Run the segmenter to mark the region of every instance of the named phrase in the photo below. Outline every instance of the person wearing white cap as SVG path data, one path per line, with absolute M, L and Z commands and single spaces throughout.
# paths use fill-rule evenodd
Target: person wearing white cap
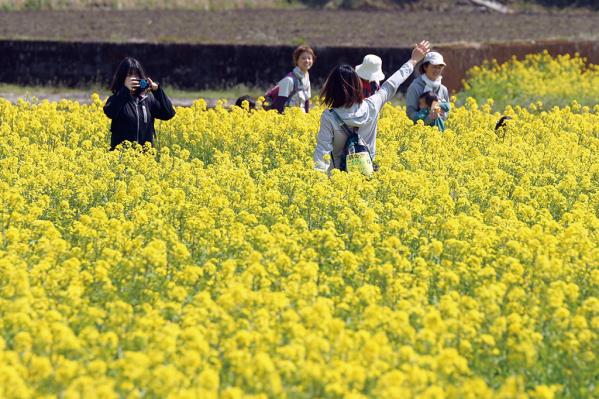
M 449 96 L 448 89 L 442 83 L 442 73 L 446 65 L 444 61 L 443 57 L 440 53 L 431 51 L 424 58 L 419 68 L 420 76 L 413 81 L 407 90 L 406 99 L 406 111 L 410 119 L 414 120 L 419 110 L 419 99 L 422 94 L 428 92 L 432 92 L 442 101 L 449 103 Z M 443 118 L 444 121 L 447 117 L 447 113 L 437 113 L 434 109 L 429 115 L 429 119 Z
M 369 54 L 364 57 L 362 64 L 355 67 L 356 72 L 361 80 L 364 98 L 368 98 L 380 88 L 380 82 L 386 77 L 382 71 L 382 62 L 381 58 L 373 54 Z

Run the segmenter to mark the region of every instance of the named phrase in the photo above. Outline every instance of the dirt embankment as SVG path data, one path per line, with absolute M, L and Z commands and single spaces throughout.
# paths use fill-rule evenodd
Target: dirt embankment
M 67 41 L 228 44 L 273 45 L 293 45 L 304 42 L 319 46 L 396 47 L 408 46 L 423 38 L 439 43 L 473 42 L 478 43 L 561 39 L 590 41 L 599 40 L 599 12 L 515 14 L 440 12 L 285 10 L 244 10 L 221 12 L 171 11 L 50 11 L 28 12 L 0 12 L 0 38 L 9 39 L 56 40 Z
M 292 48 L 301 42 L 311 43 L 316 49 L 318 57 L 311 74 L 316 87 L 321 84 L 332 66 L 341 62 L 357 65 L 365 54 L 374 53 L 383 57 L 383 69 L 388 74 L 408 59 L 411 47 L 418 39 L 427 38 L 443 53 L 448 64 L 444 81 L 451 90 L 458 90 L 467 70 L 487 59 L 507 60 L 511 55 L 519 56 L 548 49 L 552 54 L 580 53 L 594 63 L 599 63 L 599 13 L 517 14 L 509 16 L 485 13 L 322 11 L 245 10 L 213 13 L 183 11 L 81 11 L 0 13 L 0 82 L 22 85 L 41 84 L 57 84 L 71 87 L 90 82 L 107 84 L 118 62 L 125 56 L 133 56 L 140 59 L 152 75 L 171 85 L 196 90 L 242 85 L 268 88 L 290 69 Z

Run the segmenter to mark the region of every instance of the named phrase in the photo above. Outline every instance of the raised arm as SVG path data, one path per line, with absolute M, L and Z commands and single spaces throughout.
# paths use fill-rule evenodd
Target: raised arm
M 392 99 L 395 95 L 399 87 L 412 73 L 416 64 L 423 59 L 425 55 L 430 50 L 430 43 L 427 41 L 422 41 L 413 49 L 411 59 L 407 62 L 386 81 L 377 92 L 366 100 L 371 102 L 374 106 L 376 113 L 378 113 L 384 104 Z

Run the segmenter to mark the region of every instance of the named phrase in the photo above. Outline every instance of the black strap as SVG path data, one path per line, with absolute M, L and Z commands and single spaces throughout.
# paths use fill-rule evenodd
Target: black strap
M 296 75 L 294 71 L 292 71 L 288 76 L 292 77 L 293 82 L 293 86 L 292 91 L 289 95 L 286 101 L 285 106 L 289 106 L 289 104 L 291 101 L 293 97 L 296 94 L 301 91 L 305 91 L 302 80 Z
M 334 109 L 330 109 L 330 111 L 333 115 L 336 120 L 340 125 L 344 131 L 348 136 L 348 140 L 353 134 L 357 134 L 355 130 L 353 130 L 348 126 Z

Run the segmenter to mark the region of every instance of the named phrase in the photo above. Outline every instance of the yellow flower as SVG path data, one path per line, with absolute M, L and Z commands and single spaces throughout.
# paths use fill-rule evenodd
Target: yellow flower
M 544 385 L 538 385 L 530 394 L 530 396 L 535 399 L 552 399 L 556 396 L 554 395 L 561 390 L 561 386 L 557 385 L 548 386 Z
M 427 397 L 468 398 L 522 398 L 566 395 L 596 396 L 596 344 L 599 325 L 598 266 L 599 105 L 587 101 L 598 86 L 596 66 L 584 67 L 579 57 L 552 58 L 545 54 L 476 69 L 466 86 L 480 100 L 485 93 L 497 98 L 486 103 L 459 95 L 444 132 L 409 121 L 404 107 L 387 105 L 379 121 L 376 157 L 382 169 L 371 179 L 336 171 L 328 177 L 312 169 L 315 137 L 324 108 L 318 104 L 311 113 L 226 110 L 223 104 L 209 110 L 201 99 L 188 108 L 180 107 L 174 120 L 156 123 L 160 150 L 129 145 L 107 152 L 110 124 L 96 95 L 88 105 L 70 101 L 0 104 L 0 397 L 85 397 L 246 398 L 293 397 L 404 398 Z M 522 104 L 501 109 L 512 121 L 498 132 L 493 131 L 506 95 Z M 573 96 L 581 98 L 567 107 L 551 107 Z M 558 376 L 563 389 L 544 385 Z
M 199 382 L 200 386 L 209 391 L 217 391 L 219 387 L 220 382 L 219 381 L 219 375 L 213 369 L 207 368 L 200 373 L 199 378 Z

